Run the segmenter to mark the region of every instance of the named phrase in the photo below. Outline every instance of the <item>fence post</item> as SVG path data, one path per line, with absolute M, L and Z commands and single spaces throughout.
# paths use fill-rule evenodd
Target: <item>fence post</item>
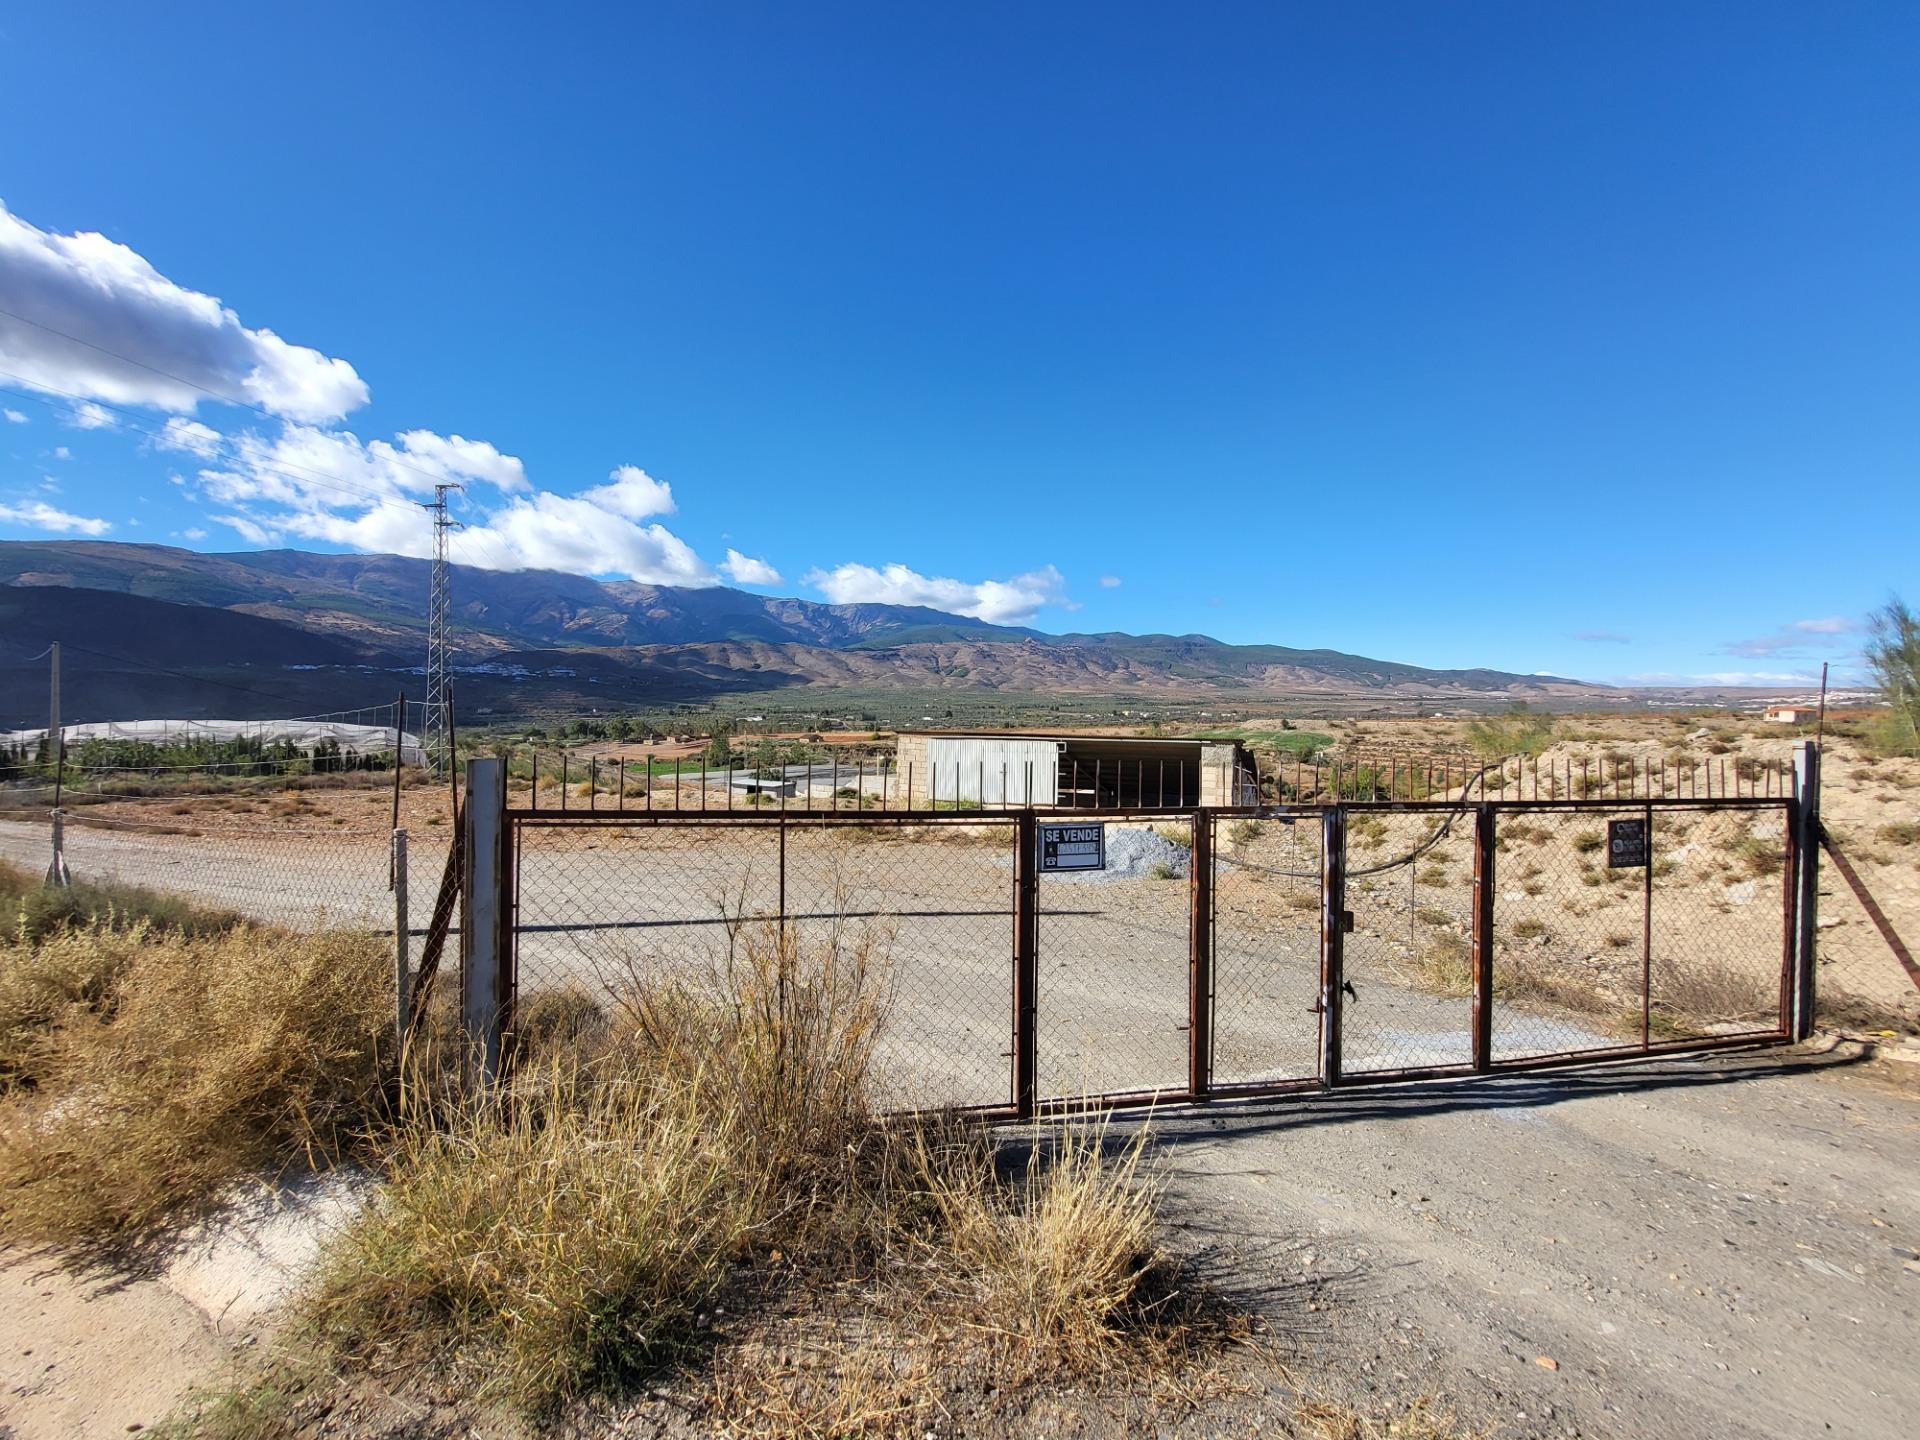
M 1494 963 L 1494 908 L 1496 892 L 1496 813 L 1493 804 L 1483 801 L 1476 810 L 1472 932 L 1473 1013 L 1473 1065 L 1477 1072 L 1485 1073 L 1491 1069 Z
M 1321 923 L 1320 1067 L 1322 1084 L 1330 1087 L 1340 1082 L 1341 1019 L 1344 943 L 1347 914 L 1345 903 L 1345 861 L 1346 819 L 1344 809 L 1336 803 L 1322 812 L 1323 889 Z
M 407 831 L 397 828 L 392 833 L 391 866 L 394 913 L 396 1020 L 397 1045 L 404 1047 L 410 1024 L 411 985 L 409 943 Z
M 1797 745 L 1794 758 L 1794 847 L 1797 881 L 1794 946 L 1792 1038 L 1800 1042 L 1810 1037 L 1814 1027 L 1816 1000 L 1817 920 L 1819 886 L 1820 794 L 1820 749 L 1816 741 L 1804 740 Z
M 1015 824 L 1013 960 L 1013 1097 L 1016 1119 L 1030 1120 L 1035 1112 L 1037 1084 L 1036 1008 L 1037 990 L 1037 833 L 1035 811 L 1031 807 L 1021 810 Z
M 462 888 L 461 962 L 461 997 L 463 1032 L 479 1084 L 489 1087 L 499 1076 L 504 1015 L 502 989 L 505 976 L 502 934 L 505 876 L 504 761 L 491 757 L 467 761 Z
M 1213 1011 L 1213 953 L 1212 948 L 1214 815 L 1203 809 L 1194 814 L 1190 862 L 1189 977 L 1189 1098 L 1196 1101 L 1206 1100 L 1211 1088 Z

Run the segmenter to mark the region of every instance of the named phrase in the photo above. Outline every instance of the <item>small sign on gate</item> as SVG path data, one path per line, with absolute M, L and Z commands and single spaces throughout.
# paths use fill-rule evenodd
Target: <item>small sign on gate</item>
M 1649 840 L 1647 822 L 1644 818 L 1610 820 L 1608 824 L 1608 868 L 1642 867 L 1649 864 Z
M 1104 823 L 1041 823 L 1036 826 L 1040 872 L 1098 871 L 1105 869 Z

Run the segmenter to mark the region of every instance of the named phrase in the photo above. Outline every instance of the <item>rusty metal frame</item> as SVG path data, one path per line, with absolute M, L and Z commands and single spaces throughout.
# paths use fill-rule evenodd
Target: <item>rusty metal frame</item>
M 1186 820 L 1192 825 L 1188 956 L 1188 1062 L 1185 1083 L 1077 1096 L 1043 1096 L 1038 1093 L 1038 954 L 1040 905 L 1035 840 L 1037 824 L 1048 817 L 1088 819 L 1089 809 L 1063 805 L 947 810 L 754 809 L 600 810 L 523 806 L 506 808 L 503 923 L 504 1012 L 510 1017 L 517 994 L 521 828 L 778 829 L 783 841 L 789 828 L 993 826 L 1005 828 L 1013 848 L 1011 962 L 1009 967 L 1010 1091 L 1005 1102 L 954 1107 L 950 1112 L 990 1122 L 1016 1122 L 1100 1111 L 1247 1100 L 1407 1082 L 1429 1082 L 1779 1044 L 1789 1037 L 1788 1027 L 1651 1042 L 1497 1059 L 1492 1056 L 1493 907 L 1499 819 L 1506 814 L 1766 809 L 1781 811 L 1787 824 L 1782 1003 L 1788 1002 L 1793 954 L 1796 803 L 1791 797 L 1716 795 L 1584 799 L 1366 800 L 1249 805 L 1104 809 L 1092 812 L 1102 820 Z M 1347 817 L 1367 813 L 1454 815 L 1471 824 L 1474 840 L 1472 1060 L 1464 1064 L 1344 1072 L 1341 1060 Z M 1217 1082 L 1213 1077 L 1217 826 L 1234 818 L 1322 823 L 1319 1074 L 1272 1080 Z M 785 920 L 783 844 L 781 918 Z

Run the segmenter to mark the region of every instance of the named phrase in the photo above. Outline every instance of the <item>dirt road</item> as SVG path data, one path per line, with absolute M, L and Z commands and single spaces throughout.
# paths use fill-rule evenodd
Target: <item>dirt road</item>
M 1920 1412 L 1920 1368 L 1912 1363 L 1920 1309 L 1920 1067 L 1776 1051 L 1565 1073 L 1373 1090 L 1163 1117 L 1154 1122 L 1174 1179 L 1175 1218 L 1197 1239 L 1214 1237 L 1243 1253 L 1290 1302 L 1282 1308 L 1311 1359 L 1347 1385 L 1393 1397 L 1436 1392 L 1505 1435 L 1787 1440 L 1824 1435 L 1886 1440 L 1912 1435 Z

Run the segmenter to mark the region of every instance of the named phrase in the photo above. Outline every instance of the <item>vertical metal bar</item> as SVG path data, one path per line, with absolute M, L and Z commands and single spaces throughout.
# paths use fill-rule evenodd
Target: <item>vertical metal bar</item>
M 1494 929 L 1496 885 L 1496 812 L 1493 804 L 1482 802 L 1476 813 L 1473 879 L 1472 954 L 1473 999 L 1472 1016 L 1473 1067 L 1483 1073 L 1491 1069 L 1494 1010 Z
M 561 796 L 561 803 L 560 807 L 563 812 L 567 810 L 569 802 L 568 792 L 570 781 L 570 752 L 563 750 L 560 780 Z
M 1037 959 L 1038 939 L 1037 830 L 1034 810 L 1029 807 L 1021 812 L 1015 824 L 1013 947 L 1012 1042 L 1012 1085 L 1015 1116 L 1022 1120 L 1031 1119 L 1035 1111 L 1037 1083 Z
M 403 689 L 397 696 L 395 710 L 394 781 L 392 799 L 390 829 L 398 831 L 400 827 L 401 795 L 401 780 L 403 764 L 404 736 L 404 714 L 405 698 Z M 396 883 L 397 873 L 390 868 L 390 889 Z
M 1646 835 L 1646 861 L 1643 878 L 1643 968 L 1641 990 L 1641 1046 L 1643 1050 L 1650 1049 L 1651 1027 L 1651 971 L 1653 928 L 1653 879 L 1655 851 L 1654 812 L 1649 804 L 1643 815 Z
M 404 1063 L 403 1049 L 410 1023 L 411 982 L 410 965 L 410 932 L 408 910 L 407 831 L 395 827 L 392 833 L 391 855 L 392 887 L 394 899 L 394 921 L 396 1021 L 397 1056 Z
M 787 916 L 787 828 L 784 806 L 780 813 L 778 825 L 778 914 L 777 931 L 784 938 Z
M 1207 1099 L 1211 1086 L 1213 971 L 1212 938 L 1214 815 L 1201 809 L 1191 819 L 1189 946 L 1188 1095 L 1194 1102 Z
M 1320 1079 L 1327 1088 L 1339 1084 L 1341 1071 L 1341 1015 L 1344 962 L 1346 818 L 1344 808 L 1337 802 L 1322 812 L 1321 992 L 1320 997 Z
M 597 756 L 589 756 L 589 811 L 597 810 Z

